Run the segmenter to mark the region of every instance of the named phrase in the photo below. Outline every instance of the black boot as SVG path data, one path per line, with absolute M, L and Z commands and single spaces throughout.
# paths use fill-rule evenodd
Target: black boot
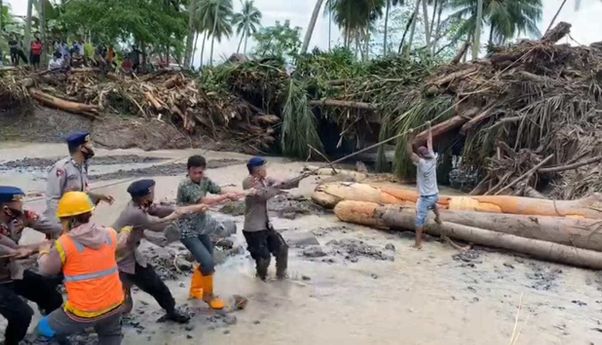
M 265 281 L 267 277 L 267 274 L 270 263 L 270 258 L 260 258 L 256 260 L 256 276 L 262 280 Z
M 287 246 L 283 246 L 279 251 L 278 255 L 276 257 L 276 275 L 277 279 L 285 279 L 287 278 L 287 274 L 288 252 L 288 248 Z
M 186 323 L 190 320 L 190 316 L 185 314 L 181 312 L 176 309 L 173 310 L 168 312 L 167 312 L 164 319 L 178 323 L 182 323 L 180 324 Z

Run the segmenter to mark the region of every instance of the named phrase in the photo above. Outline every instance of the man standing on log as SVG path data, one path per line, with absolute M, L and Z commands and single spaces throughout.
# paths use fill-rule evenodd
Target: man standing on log
M 439 224 L 441 223 L 437 203 L 439 199 L 439 192 L 437 184 L 436 168 L 437 162 L 437 155 L 433 150 L 431 123 L 427 122 L 428 129 L 427 146 L 420 146 L 418 149 L 418 154 L 414 153 L 413 148 L 414 136 L 412 130 L 409 134 L 407 142 L 407 151 L 412 161 L 416 165 L 417 171 L 417 187 L 419 195 L 416 206 L 415 239 L 415 246 L 418 250 L 422 248 L 422 240 L 424 228 L 426 221 L 428 210 L 433 210 L 436 216 L 435 221 Z
M 67 192 L 72 191 L 81 191 L 87 193 L 95 205 L 102 201 L 112 204 L 113 200 L 112 196 L 94 193 L 89 192 L 88 183 L 88 160 L 94 156 L 89 132 L 76 132 L 67 137 L 67 142 L 70 156 L 56 162 L 48 174 L 46 196 L 47 209 L 44 214 L 49 219 L 56 219 L 56 211 L 59 199 Z
M 199 204 L 178 208 L 167 206 L 154 205 L 154 191 L 155 181 L 151 179 L 144 179 L 133 182 L 127 189 L 132 198 L 116 221 L 113 227 L 125 240 L 124 249 L 118 253 L 117 257 L 120 275 L 126 294 L 126 309 L 123 313 L 129 313 L 133 307 L 133 303 L 130 290 L 133 284 L 152 296 L 167 313 L 161 318 L 180 323 L 185 323 L 189 321 L 190 317 L 177 310 L 173 296 L 168 288 L 138 249 L 140 242 L 144 237 L 144 231 L 162 232 L 174 223 L 172 221 L 187 213 L 204 213 L 207 209 L 207 205 Z

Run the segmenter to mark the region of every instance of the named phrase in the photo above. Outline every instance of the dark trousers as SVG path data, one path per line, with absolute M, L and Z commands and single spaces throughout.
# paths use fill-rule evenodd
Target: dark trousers
M 131 285 L 135 285 L 143 291 L 153 296 L 160 306 L 169 313 L 175 310 L 175 301 L 169 289 L 156 273 L 151 265 L 149 263 L 145 268 L 136 263 L 135 266 L 135 273 L 131 274 L 120 272 L 121 279 L 128 292 Z M 132 309 L 133 303 L 131 300 L 131 295 L 128 294 L 126 303 L 128 303 L 128 309 Z
M 271 230 L 253 231 L 242 231 L 247 243 L 247 248 L 251 255 L 251 256 L 256 262 L 257 275 L 262 279 L 266 278 L 271 256 L 272 255 L 276 258 L 277 274 L 279 276 L 284 276 L 287 266 L 288 246 L 282 236 L 277 231 L 270 229 Z
M 184 245 L 192 254 L 196 261 L 199 263 L 202 274 L 206 276 L 211 275 L 215 272 L 215 265 L 213 257 L 213 244 L 209 236 L 209 235 L 202 234 L 191 237 L 183 238 L 182 237 L 181 241 Z
M 50 282 L 45 278 L 28 270 L 24 272 L 23 280 L 16 280 L 6 284 L 0 284 L 0 314 L 8 320 L 8 325 L 5 332 L 5 345 L 17 345 L 25 336 L 33 314 L 33 310 L 21 297 L 31 301 L 35 302 L 43 313 L 49 313 L 56 309 L 60 308 L 63 302 L 61 294 L 56 290 L 55 285 Z

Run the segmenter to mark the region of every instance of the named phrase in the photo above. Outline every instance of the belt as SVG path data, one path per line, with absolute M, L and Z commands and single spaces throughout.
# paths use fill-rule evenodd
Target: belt
M 433 194 L 427 195 L 420 195 L 421 198 L 424 198 L 436 196 L 439 194 L 437 193 Z

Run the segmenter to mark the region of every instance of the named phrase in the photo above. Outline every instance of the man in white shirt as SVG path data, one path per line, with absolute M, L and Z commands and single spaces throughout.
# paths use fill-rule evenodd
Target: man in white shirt
M 407 142 L 407 149 L 412 161 L 417 166 L 417 187 L 419 194 L 416 206 L 416 216 L 415 229 L 416 233 L 415 242 L 415 247 L 420 250 L 422 246 L 422 238 L 428 212 L 428 210 L 433 210 L 436 216 L 435 221 L 439 224 L 441 223 L 437 203 L 439 199 L 439 192 L 437 184 L 436 166 L 437 160 L 437 155 L 433 150 L 431 123 L 427 121 L 428 131 L 427 146 L 420 146 L 418 149 L 418 154 L 414 153 L 413 148 L 413 144 L 414 138 L 411 132 Z

